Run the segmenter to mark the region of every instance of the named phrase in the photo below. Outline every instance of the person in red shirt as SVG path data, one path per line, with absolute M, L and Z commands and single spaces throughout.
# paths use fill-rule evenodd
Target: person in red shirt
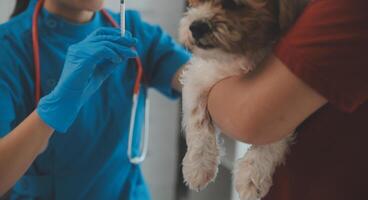
M 368 0 L 314 0 L 307 7 L 296 23 L 280 41 L 256 75 L 243 77 L 232 77 L 221 81 L 214 86 L 209 95 L 208 108 L 212 118 L 224 132 L 228 136 L 247 143 L 260 145 L 272 143 L 281 139 L 296 130 L 296 138 L 285 163 L 276 170 L 274 178 L 274 185 L 264 200 L 359 200 L 368 199 L 368 194 L 365 190 L 368 186 L 368 160 L 366 154 L 368 150 L 368 25 Z

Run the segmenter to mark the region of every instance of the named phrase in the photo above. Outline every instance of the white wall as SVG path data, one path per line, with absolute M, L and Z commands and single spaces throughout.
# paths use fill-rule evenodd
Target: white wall
M 15 0 L 1 0 L 0 5 L 0 23 L 2 23 L 6 21 L 10 15 L 12 11 L 15 4 Z

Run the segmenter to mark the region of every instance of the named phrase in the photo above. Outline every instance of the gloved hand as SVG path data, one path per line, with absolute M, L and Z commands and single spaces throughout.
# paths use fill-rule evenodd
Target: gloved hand
M 56 86 L 52 92 L 41 99 L 37 107 L 37 111 L 42 120 L 51 127 L 60 132 L 65 132 L 70 126 L 77 116 L 80 109 L 83 105 L 99 88 L 103 82 L 117 67 L 128 59 L 136 57 L 137 55 L 136 51 L 131 49 L 137 42 L 128 31 L 122 38 L 119 29 L 113 28 L 100 28 L 91 34 L 82 41 L 69 47 L 61 76 Z

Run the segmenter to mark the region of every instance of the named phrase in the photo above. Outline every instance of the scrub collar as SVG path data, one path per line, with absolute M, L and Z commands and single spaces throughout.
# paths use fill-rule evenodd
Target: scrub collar
M 62 35 L 73 37 L 77 39 L 78 38 L 84 38 L 99 27 L 101 26 L 101 14 L 100 12 L 96 12 L 90 21 L 85 23 L 80 24 L 71 22 L 66 20 L 63 18 L 57 15 L 51 13 L 44 8 L 42 8 L 39 18 L 41 20 L 40 22 L 40 26 L 41 24 L 40 30 L 43 30 L 47 32 L 51 32 Z
M 103 22 L 101 22 L 101 13 L 96 11 L 93 17 L 89 22 L 80 24 L 71 22 L 66 20 L 61 17 L 51 13 L 44 8 L 43 7 L 39 15 L 40 34 L 45 33 L 53 33 L 70 37 L 77 39 L 80 39 L 85 37 L 95 30 L 100 27 Z M 33 13 L 38 0 L 31 0 L 29 5 L 27 9 L 28 12 Z

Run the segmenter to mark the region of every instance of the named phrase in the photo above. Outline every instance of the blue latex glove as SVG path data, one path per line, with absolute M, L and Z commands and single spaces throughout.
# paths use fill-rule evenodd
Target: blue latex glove
M 69 47 L 61 76 L 58 83 L 52 92 L 41 99 L 37 107 L 37 111 L 42 120 L 51 127 L 60 132 L 66 132 L 77 116 L 80 109 L 83 105 L 99 88 L 103 82 L 116 68 L 120 63 L 120 65 L 128 59 L 136 57 L 137 55 L 136 51 L 131 49 L 137 42 L 128 31 L 122 38 L 119 29 L 113 28 L 100 28 L 91 34 L 82 41 Z

